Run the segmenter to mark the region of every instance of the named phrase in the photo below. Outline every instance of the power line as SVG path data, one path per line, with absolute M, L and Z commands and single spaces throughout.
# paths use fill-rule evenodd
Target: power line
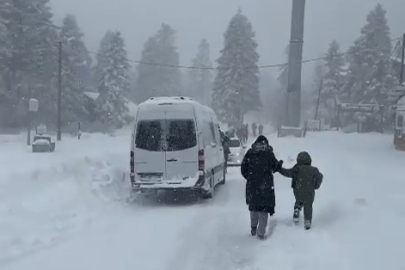
M 133 63 L 152 66 L 172 68 L 183 69 L 188 69 L 193 70 L 191 69 L 208 70 L 219 70 L 222 68 L 220 67 L 216 67 L 196 66 L 176 65 L 170 64 L 150 62 L 147 61 L 137 60 L 128 59 L 128 62 Z M 279 63 L 277 64 L 271 64 L 255 66 L 247 67 L 242 67 L 242 69 L 261 69 L 272 68 L 283 67 L 288 66 L 289 63 Z M 302 64 L 310 63 L 324 60 L 328 57 L 325 55 L 317 58 L 306 59 L 301 61 Z M 339 55 L 343 56 L 357 53 L 354 51 L 346 51 L 348 52 L 340 53 Z M 88 53 L 95 55 L 104 56 L 101 54 L 96 52 L 88 51 Z M 400 40 L 400 37 L 392 39 L 391 38 L 391 42 Z

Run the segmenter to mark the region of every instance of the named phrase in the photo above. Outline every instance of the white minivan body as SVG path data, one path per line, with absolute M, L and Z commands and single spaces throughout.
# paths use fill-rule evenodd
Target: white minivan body
M 224 154 L 219 131 L 219 123 L 213 110 L 189 98 L 181 97 L 162 97 L 160 98 L 152 98 L 138 105 L 131 141 L 131 182 L 133 190 L 137 191 L 158 190 L 168 190 L 191 189 L 201 191 L 204 197 L 213 197 L 215 186 L 221 183 L 225 183 L 225 166 Z

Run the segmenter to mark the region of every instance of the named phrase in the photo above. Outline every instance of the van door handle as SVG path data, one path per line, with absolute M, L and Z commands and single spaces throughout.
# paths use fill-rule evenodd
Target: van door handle
M 168 162 L 177 162 L 178 160 L 173 158 L 168 160 L 166 161 Z

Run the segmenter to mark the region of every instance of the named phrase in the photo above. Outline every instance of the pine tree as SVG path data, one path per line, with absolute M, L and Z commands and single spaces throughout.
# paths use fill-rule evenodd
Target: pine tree
M 107 32 L 100 45 L 99 55 L 96 69 L 99 71 L 98 88 L 100 94 L 97 100 L 96 111 L 98 118 L 102 123 L 118 128 L 122 127 L 127 122 L 128 108 L 124 97 L 124 93 L 129 91 L 130 79 L 129 77 L 130 67 L 124 40 L 122 37 L 120 32 Z
M 261 106 L 259 87 L 259 70 L 257 65 L 259 58 L 257 51 L 257 44 L 254 39 L 255 37 L 250 20 L 239 11 L 232 19 L 224 35 L 224 47 L 221 51 L 221 55 L 217 61 L 218 65 L 218 72 L 214 82 L 213 93 L 213 101 L 212 105 L 221 120 L 231 124 L 240 124 L 243 120 L 244 115 L 248 112 L 254 110 L 259 110 Z
M 203 39 L 200 44 L 198 49 L 198 53 L 196 57 L 192 62 L 192 66 L 197 67 L 202 67 L 208 69 L 195 69 L 191 70 L 189 74 L 190 82 L 188 90 L 192 97 L 202 103 L 207 105 L 211 103 L 211 97 L 212 71 L 208 68 L 212 68 L 212 64 L 210 58 L 210 46 L 207 40 Z
M 330 124 L 335 117 L 341 89 L 342 89 L 344 82 L 344 78 L 343 76 L 345 61 L 343 54 L 340 51 L 340 46 L 336 41 L 332 41 L 327 52 L 325 60 L 325 65 L 326 69 L 325 74 L 323 78 L 323 85 L 321 95 L 320 109 L 320 113 L 321 117 L 325 120 L 325 123 Z
M 2 72 L 3 80 L 9 99 L 9 112 L 10 122 L 17 126 L 23 124 L 22 121 L 26 115 L 27 99 L 36 97 L 40 102 L 39 120 L 42 120 L 51 114 L 54 102 L 52 102 L 53 96 L 52 90 L 55 89 L 56 63 L 56 49 L 55 42 L 57 39 L 56 27 L 52 24 L 52 13 L 49 7 L 49 0 L 21 0 L 17 1 L 7 0 L 3 0 L 0 10 L 0 16 L 3 20 L 6 29 L 8 42 L 12 52 L 7 56 L 6 66 L 4 68 L 5 72 Z
M 96 56 L 96 60 L 97 64 L 94 67 L 94 80 L 96 83 L 96 88 L 98 88 L 100 78 L 102 78 L 102 75 L 104 71 L 104 69 L 108 64 L 105 56 L 110 49 L 110 46 L 114 37 L 114 32 L 110 31 L 107 31 L 100 43 L 100 48 L 99 46 L 98 52 Z
M 142 54 L 142 61 L 145 64 L 139 64 L 137 69 L 138 73 L 138 77 L 136 85 L 136 98 L 139 103 L 151 97 L 156 96 L 174 96 L 182 94 L 180 75 L 180 71 L 174 67 L 179 65 L 179 56 L 175 44 L 175 30 L 165 23 L 161 27 L 155 35 L 149 38 L 144 47 Z
M 89 81 L 91 70 L 91 60 L 83 40 L 83 35 L 74 16 L 69 15 L 65 17 L 61 31 L 61 37 L 63 49 L 62 59 L 63 65 L 63 123 L 68 124 L 77 121 L 82 121 L 87 120 L 88 115 L 83 96 L 84 91 L 89 85 Z
M 349 70 L 350 75 L 349 82 L 346 92 L 347 97 L 350 102 L 370 102 L 383 103 L 385 99 L 388 89 L 392 88 L 393 80 L 390 70 L 388 58 L 391 52 L 392 48 L 390 37 L 390 29 L 387 22 L 386 15 L 386 10 L 379 3 L 375 9 L 368 14 L 366 24 L 361 30 L 361 34 L 354 44 L 349 50 L 349 61 L 350 65 Z

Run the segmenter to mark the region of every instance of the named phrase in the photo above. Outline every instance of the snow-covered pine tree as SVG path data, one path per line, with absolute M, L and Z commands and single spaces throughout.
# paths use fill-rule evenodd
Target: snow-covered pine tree
M 386 15 L 386 11 L 380 3 L 367 15 L 367 23 L 361 30 L 361 34 L 354 44 L 349 50 L 349 82 L 345 90 L 349 101 L 357 103 L 360 102 L 368 102 L 383 103 L 386 97 L 387 92 L 392 86 L 393 82 L 393 78 L 391 74 L 388 58 L 392 50 L 392 46 L 390 36 L 390 29 L 387 22 Z
M 96 103 L 96 111 L 98 119 L 104 124 L 115 128 L 119 128 L 126 124 L 128 112 L 128 108 L 124 97 L 124 93 L 129 91 L 130 79 L 129 80 L 130 67 L 124 40 L 120 32 L 107 32 L 102 41 L 101 42 L 96 70 L 99 72 L 98 85 L 99 96 Z
M 9 96 L 9 115 L 12 120 L 10 122 L 17 126 L 21 126 L 26 115 L 27 99 L 33 97 L 38 98 L 41 104 L 39 114 L 39 118 L 43 120 L 41 116 L 51 115 L 47 111 L 56 103 L 52 101 L 55 80 L 56 62 L 56 49 L 55 42 L 57 38 L 56 28 L 53 24 L 52 19 L 52 13 L 49 7 L 49 0 L 22 0 L 18 1 L 6 0 L 2 0 L 3 5 L 0 9 L 0 17 L 4 20 L 4 24 L 7 30 L 7 38 L 11 48 L 11 52 L 6 63 L 5 72 L 2 73 L 4 84 Z
M 85 88 L 89 86 L 89 81 L 91 70 L 91 59 L 89 56 L 88 51 L 83 40 L 84 36 L 81 31 L 74 16 L 68 14 L 63 21 L 61 32 L 61 37 L 63 49 L 62 59 L 63 65 L 63 106 L 62 110 L 63 114 L 63 123 L 68 124 L 79 121 L 86 121 L 88 118 L 88 112 L 85 106 L 84 97 Z
M 198 101 L 206 105 L 211 104 L 212 76 L 212 70 L 208 69 L 213 67 L 210 58 L 210 46 L 207 40 L 203 39 L 199 45 L 198 50 L 197 56 L 192 60 L 192 66 L 197 67 L 209 68 L 207 69 L 192 69 L 189 73 L 189 79 L 190 81 L 187 92 L 194 98 Z
M 325 60 L 325 68 L 326 66 L 325 74 L 323 80 L 323 85 L 321 94 L 320 109 L 322 117 L 325 121 L 326 124 L 331 124 L 336 115 L 338 100 L 339 102 L 340 92 L 344 83 L 344 74 L 343 76 L 345 61 L 343 54 L 340 51 L 340 47 L 338 43 L 334 40 L 330 44 Z
M 166 24 L 163 24 L 156 34 L 149 38 L 144 47 L 141 58 L 143 63 L 139 64 L 137 69 L 138 75 L 136 86 L 136 96 L 137 102 L 142 102 L 151 97 L 156 96 L 173 96 L 182 94 L 180 75 L 180 71 L 173 66 L 179 66 L 179 56 L 175 44 L 175 30 Z
M 232 18 L 224 35 L 224 47 L 221 51 L 221 55 L 217 61 L 218 65 L 218 71 L 214 82 L 213 93 L 213 100 L 212 105 L 218 116 L 221 120 L 230 124 L 240 124 L 243 120 L 245 114 L 250 111 L 260 109 L 261 103 L 259 89 L 259 70 L 257 65 L 259 58 L 257 51 L 257 44 L 254 39 L 255 35 L 250 22 L 247 17 L 242 14 L 240 9 L 237 14 Z
M 106 59 L 106 55 L 110 48 L 110 46 L 114 37 L 114 32 L 110 31 L 107 31 L 100 43 L 100 44 L 97 55 L 96 56 L 96 64 L 93 69 L 94 73 L 94 78 L 96 89 L 99 85 L 99 81 L 102 76 L 104 69 L 108 64 Z

